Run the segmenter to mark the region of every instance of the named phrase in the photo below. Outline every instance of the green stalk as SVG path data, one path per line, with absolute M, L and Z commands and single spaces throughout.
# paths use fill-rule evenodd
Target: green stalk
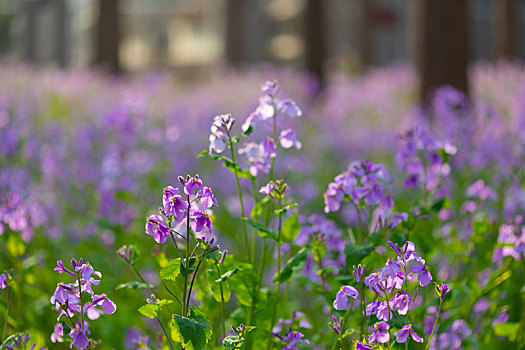
M 187 315 L 186 300 L 190 298 L 187 296 L 188 284 L 189 271 L 189 267 L 190 233 L 190 213 L 191 203 L 189 198 L 188 196 L 187 221 L 186 244 L 186 250 L 185 273 L 185 280 L 183 292 L 183 316 L 186 317 Z
M 225 304 L 223 291 L 222 282 L 219 282 L 220 291 L 221 295 L 221 317 L 222 327 L 222 331 L 223 341 L 225 337 L 225 319 L 224 304 Z M 216 264 L 216 267 L 219 278 L 220 278 L 221 275 L 219 266 L 220 265 Z
M 234 172 L 239 200 L 241 209 L 241 217 L 245 249 L 247 253 L 248 257 L 248 262 L 251 263 L 250 248 L 249 244 L 245 219 L 245 215 L 242 192 L 239 180 L 237 165 L 235 158 L 235 154 L 232 139 L 228 131 L 229 142 L 232 160 L 234 167 Z
M 81 325 L 83 331 L 84 329 L 84 311 L 82 299 L 82 291 L 81 280 L 81 276 L 79 272 L 77 272 L 77 276 L 79 285 L 79 295 L 81 310 L 81 315 L 80 313 L 81 321 Z
M 439 319 L 440 313 L 442 306 L 443 299 L 441 297 L 440 299 L 440 303 L 437 316 L 432 330 L 431 334 L 427 343 L 427 345 L 425 349 L 426 350 L 428 349 L 437 325 Z
M 270 327 L 270 332 L 267 349 L 271 349 L 272 341 L 272 337 L 271 330 L 273 329 L 275 322 L 277 311 L 277 307 L 280 295 L 280 287 L 281 283 L 277 282 L 275 293 L 275 299 L 271 322 Z M 277 252 L 277 275 L 279 275 L 281 271 L 281 255 L 280 242 L 282 226 L 282 213 L 280 210 L 278 217 L 278 227 Z M 279 209 L 282 209 L 282 192 L 279 196 Z
M 158 322 L 169 343 L 171 350 L 174 350 L 174 348 L 170 339 L 160 319 L 160 318 L 157 317 Z
M 7 306 L 6 317 L 4 325 L 3 333 L 2 338 L 2 344 L 4 343 L 6 332 L 7 334 L 8 321 L 9 317 L 10 305 L 10 287 L 8 284 L 7 289 Z

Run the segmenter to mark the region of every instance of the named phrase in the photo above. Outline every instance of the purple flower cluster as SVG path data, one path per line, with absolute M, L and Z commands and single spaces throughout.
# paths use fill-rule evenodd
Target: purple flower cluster
M 221 153 L 227 148 L 230 141 L 230 131 L 233 126 L 235 119 L 228 114 L 220 115 L 215 117 L 211 127 L 211 133 L 209 137 L 210 144 L 209 149 L 210 153 L 213 151 L 217 153 Z
M 297 344 L 301 343 L 310 344 L 310 340 L 304 339 L 304 334 L 298 331 L 294 331 L 290 328 L 288 332 L 285 336 L 280 336 L 280 335 L 276 333 L 271 332 L 282 341 L 285 343 L 284 348 L 283 346 L 282 350 L 299 350 L 299 345 Z
M 66 316 L 66 322 L 71 321 L 71 325 L 72 330 L 69 334 L 72 340 L 71 346 L 74 346 L 79 349 L 86 349 L 91 342 L 88 337 L 87 325 L 87 321 L 84 321 L 84 315 L 91 320 L 98 319 L 101 314 L 113 314 L 116 310 L 116 305 L 104 294 L 97 294 L 93 291 L 92 286 L 96 286 L 100 284 L 101 273 L 94 270 L 92 266 L 88 263 L 83 263 L 82 258 L 78 262 L 72 258 L 72 270 L 67 269 L 61 260 L 57 260 L 57 266 L 53 269 L 61 274 L 66 273 L 76 279 L 71 283 L 59 283 L 53 295 L 50 300 L 55 306 L 56 311 L 60 313 L 57 320 L 61 320 L 62 316 Z M 63 325 L 57 324 L 51 337 L 53 342 L 63 342 Z M 73 325 L 73 320 L 76 316 L 77 320 Z
M 246 144 L 241 148 L 239 150 L 239 154 L 243 155 L 246 159 L 249 165 L 249 170 L 252 176 L 257 176 L 259 172 L 268 173 L 271 167 L 271 160 L 277 156 L 276 147 L 274 143 L 272 138 L 268 137 L 265 140 L 258 144 L 258 143 L 251 142 Z
M 396 158 L 399 168 L 407 174 L 404 184 L 407 187 L 421 187 L 425 190 L 430 191 L 438 190 L 441 184 L 442 179 L 449 175 L 451 168 L 442 155 L 443 152 L 448 155 L 455 155 L 457 151 L 455 146 L 439 141 L 432 136 L 430 132 L 422 128 L 414 128 L 405 133 L 402 138 L 405 143 L 399 148 Z
M 514 220 L 514 224 L 505 224 L 500 227 L 497 241 L 498 245 L 494 251 L 492 260 L 495 262 L 499 262 L 506 256 L 510 256 L 517 260 L 522 260 L 525 255 L 525 226 L 522 226 L 523 219 L 521 216 L 517 216 Z
M 45 222 L 46 217 L 37 201 L 31 199 L 25 200 L 17 193 L 13 192 L 9 192 L 2 198 L 0 194 L 0 235 L 4 233 L 5 228 L 4 225 L 13 232 L 19 232 L 25 241 L 29 241 L 33 237 L 35 228 L 40 226 Z
M 384 184 L 390 181 L 390 177 L 387 171 L 382 165 L 373 163 L 369 161 L 352 161 L 346 171 L 336 176 L 335 181 L 329 184 L 327 190 L 324 195 L 325 206 L 324 210 L 326 213 L 338 211 L 342 202 L 346 199 L 350 200 L 356 205 L 360 205 L 362 200 L 367 205 L 377 205 L 388 198 L 384 193 Z
M 259 172 L 268 173 L 271 167 L 272 161 L 276 156 L 277 141 L 283 149 L 288 149 L 294 147 L 297 149 L 302 149 L 302 143 L 297 138 L 295 131 L 289 127 L 277 133 L 277 116 L 280 114 L 286 115 L 293 118 L 302 116 L 302 111 L 294 101 L 290 99 L 278 99 L 277 95 L 280 87 L 277 81 L 267 81 L 261 88 L 264 94 L 259 99 L 259 104 L 255 110 L 248 117 L 242 126 L 242 130 L 246 132 L 249 127 L 255 127 L 256 124 L 266 124 L 272 128 L 272 137 L 266 137 L 261 143 L 250 142 L 239 149 L 239 153 L 245 157 L 249 165 L 250 173 L 255 177 Z
M 145 226 L 146 233 L 153 236 L 156 242 L 161 244 L 165 242 L 170 233 L 186 233 L 188 224 L 195 233 L 211 234 L 212 230 L 209 210 L 213 205 L 219 206 L 210 188 L 203 185 L 198 175 L 194 177 L 188 176 L 185 178 L 179 176 L 179 180 L 183 188 L 182 192 L 177 188 L 170 186 L 164 187 L 163 198 L 163 207 L 161 210 L 161 215 L 150 215 L 147 219 Z
M 26 334 L 22 336 L 18 333 L 14 336 L 11 339 L 14 344 L 14 346 L 9 344 L 5 344 L 5 349 L 9 350 L 22 349 L 27 349 L 27 345 L 26 344 L 30 342 L 31 337 L 30 337 L 28 332 L 26 332 Z M 30 345 L 29 350 L 34 350 L 36 346 L 36 342 L 35 344 L 34 342 Z M 40 348 L 40 350 L 45 350 L 45 348 Z
M 408 240 L 402 247 L 389 241 L 390 246 L 396 254 L 396 259 L 389 258 L 384 267 L 364 278 L 364 283 L 372 292 L 376 294 L 377 298 L 364 307 L 363 312 L 365 316 L 375 315 L 380 321 L 375 324 L 368 340 L 369 344 L 383 344 L 390 340 L 389 330 L 391 325 L 385 323 L 392 319 L 394 310 L 400 315 L 407 315 L 413 306 L 414 298 L 408 291 L 402 288 L 408 287 L 408 283 L 417 281 L 422 288 L 429 285 L 432 280 L 432 276 L 428 270 L 424 260 L 416 254 L 415 245 Z M 365 304 L 364 295 L 360 296 L 359 290 L 351 286 L 342 286 L 337 293 L 333 305 L 336 310 L 346 310 L 348 303 L 348 297 L 360 301 Z M 422 338 L 413 331 L 411 324 L 407 324 L 394 333 L 397 342 L 402 343 L 406 341 L 409 336 L 415 341 L 422 342 Z M 354 266 L 354 276 L 357 283 L 361 283 L 365 268 L 361 266 Z M 448 292 L 448 286 L 443 283 L 436 287 L 441 298 Z

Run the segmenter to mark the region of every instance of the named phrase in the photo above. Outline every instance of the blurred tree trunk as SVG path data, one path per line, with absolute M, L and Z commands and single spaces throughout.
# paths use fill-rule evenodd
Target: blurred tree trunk
M 372 7 L 372 0 L 361 0 L 361 14 L 360 29 L 359 50 L 361 70 L 372 64 L 371 46 L 372 40 L 372 25 L 371 21 Z
M 120 73 L 119 48 L 120 31 L 119 24 L 119 0 L 99 0 L 98 5 L 99 11 L 96 32 L 96 38 L 94 64 L 106 68 L 112 73 L 116 74 Z
M 226 5 L 227 26 L 226 31 L 226 58 L 228 62 L 234 65 L 238 65 L 246 57 L 243 57 L 244 36 L 245 30 L 243 23 L 243 12 L 246 0 L 227 0 Z
M 468 93 L 467 68 L 469 58 L 467 0 L 416 0 L 417 39 L 417 64 L 420 77 L 420 95 L 423 100 L 436 88 L 442 85 L 449 85 Z
M 324 0 L 307 0 L 305 12 L 304 29 L 305 61 L 306 69 L 317 77 L 322 87 L 324 82 L 324 68 L 326 51 L 324 36 Z
M 497 7 L 497 44 L 497 57 L 511 57 L 515 56 L 516 45 L 515 44 L 515 36 L 516 32 L 515 29 L 516 21 L 514 13 L 514 8 L 515 0 L 498 0 L 494 3 Z

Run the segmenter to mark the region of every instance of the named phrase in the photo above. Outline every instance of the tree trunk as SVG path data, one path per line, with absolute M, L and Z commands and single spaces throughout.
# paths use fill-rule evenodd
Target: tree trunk
M 361 9 L 360 32 L 359 47 L 360 65 L 362 70 L 372 63 L 372 53 L 371 55 L 372 39 L 371 14 L 372 10 L 372 0 L 361 0 Z
M 245 29 L 243 25 L 243 12 L 246 0 L 227 0 L 226 5 L 226 15 L 227 19 L 226 30 L 226 59 L 230 64 L 237 65 L 245 59 L 243 53 Z
M 118 9 L 119 5 L 119 0 L 99 0 L 98 2 L 99 12 L 96 33 L 95 53 L 94 64 L 98 66 L 102 66 L 110 72 L 116 74 L 120 73 L 119 48 L 119 38 L 120 34 L 119 25 L 119 13 Z
M 516 45 L 515 44 L 515 36 L 516 32 L 515 29 L 516 21 L 514 13 L 514 8 L 515 0 L 498 0 L 494 3 L 497 7 L 497 28 L 496 32 L 497 42 L 497 57 L 511 57 L 515 56 Z
M 306 4 L 304 25 L 305 65 L 307 70 L 313 74 L 319 79 L 320 87 L 322 87 L 324 82 L 324 68 L 326 49 L 325 47 L 323 25 L 324 27 L 324 11 L 323 0 L 307 0 L 307 6 Z
M 436 88 L 443 85 L 449 85 L 468 93 L 467 68 L 469 56 L 468 41 L 468 27 L 467 0 L 416 0 L 417 10 L 416 14 L 417 22 L 417 64 L 420 77 L 420 93 L 422 99 L 426 99 L 431 92 Z

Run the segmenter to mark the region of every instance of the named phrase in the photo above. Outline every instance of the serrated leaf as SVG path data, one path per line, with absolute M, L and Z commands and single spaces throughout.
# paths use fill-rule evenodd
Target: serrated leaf
M 158 315 L 164 306 L 172 303 L 174 301 L 164 299 L 158 301 L 154 304 L 148 304 L 141 306 L 138 310 L 141 314 L 147 317 L 152 319 L 158 317 Z
M 231 172 L 235 173 L 236 172 L 239 177 L 246 178 L 254 178 L 248 170 L 242 170 L 237 163 L 234 163 L 230 158 L 223 156 L 215 154 L 211 154 L 208 150 L 203 150 L 198 156 L 198 158 L 205 157 L 210 158 L 216 161 L 221 161 L 223 166 L 228 168 Z
M 270 238 L 274 240 L 275 241 L 277 241 L 277 234 L 276 232 L 261 224 L 251 219 L 245 219 L 245 220 L 249 225 L 259 231 L 258 232 L 258 233 L 261 238 Z
M 161 269 L 160 274 L 160 278 L 163 279 L 168 280 L 175 281 L 177 277 L 181 272 L 181 258 L 177 258 L 170 261 L 169 262 L 165 267 Z
M 282 228 L 282 238 L 283 242 L 290 242 L 294 240 L 299 232 L 301 228 L 301 226 L 299 223 L 298 215 L 299 214 L 295 213 L 292 215 L 284 221 Z
M 115 286 L 115 290 L 128 289 L 139 289 L 152 288 L 154 287 L 150 284 L 145 283 L 138 281 L 131 281 L 126 283 L 120 284 L 116 287 Z
M 212 334 L 212 329 L 204 314 L 198 308 L 192 307 L 187 318 L 179 315 L 173 315 L 172 320 L 172 324 L 171 337 L 176 341 L 183 344 L 186 349 L 203 350 L 210 339 Z
M 297 254 L 287 261 L 287 263 L 280 273 L 275 275 L 273 279 L 273 283 L 283 283 L 287 281 L 291 276 L 293 272 L 294 268 L 298 266 L 305 261 L 308 253 L 312 248 L 308 246 L 301 249 Z
M 250 135 L 253 131 L 253 126 L 250 124 L 246 131 L 243 132 L 243 133 L 236 135 L 232 137 L 232 143 L 237 143 L 243 138 Z

